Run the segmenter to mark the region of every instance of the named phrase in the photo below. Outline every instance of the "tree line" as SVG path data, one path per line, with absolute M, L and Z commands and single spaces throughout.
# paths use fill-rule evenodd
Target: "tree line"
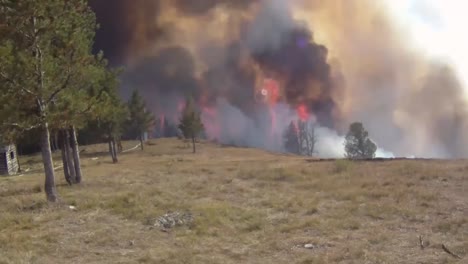
M 71 185 L 81 183 L 83 179 L 78 142 L 78 131 L 86 129 L 93 137 L 107 141 L 112 161 L 118 162 L 117 153 L 122 150 L 120 140 L 123 133 L 128 133 L 138 137 L 142 150 L 144 135 L 154 124 L 154 117 L 146 106 L 141 96 L 135 90 L 128 102 L 123 102 L 118 93 L 119 79 L 122 69 L 115 69 L 110 67 L 102 52 L 93 53 L 93 42 L 98 26 L 95 15 L 85 0 L 66 1 L 62 0 L 0 0 L 0 121 L 0 135 L 3 141 L 14 142 L 28 134 L 38 135 L 33 137 L 40 147 L 45 176 L 44 188 L 48 202 L 55 202 L 59 199 L 56 188 L 52 147 L 60 149 L 65 179 Z M 199 113 L 187 102 L 179 128 L 186 137 L 194 139 L 203 128 Z
M 285 131 L 284 134 L 284 147 L 287 152 L 299 155 L 313 156 L 319 154 L 316 149 L 317 142 L 320 140 L 317 135 L 314 122 L 298 120 L 299 121 L 292 121 Z M 346 135 L 344 144 L 345 158 L 354 159 L 370 159 L 375 158 L 377 147 L 375 143 L 370 139 L 368 131 L 364 127 L 362 123 L 358 122 L 355 122 L 350 125 L 349 130 Z

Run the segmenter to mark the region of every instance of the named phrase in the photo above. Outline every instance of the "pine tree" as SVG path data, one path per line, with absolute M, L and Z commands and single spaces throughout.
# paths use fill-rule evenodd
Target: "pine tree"
M 293 120 L 287 128 L 284 134 L 284 146 L 287 152 L 300 155 L 302 150 L 301 144 L 299 136 L 299 130 L 297 125 Z
M 196 147 L 195 142 L 198 137 L 204 129 L 204 126 L 199 112 L 196 110 L 194 102 L 192 98 L 186 100 L 186 104 L 183 110 L 179 125 L 178 126 L 184 137 L 184 138 L 192 140 L 193 153 L 196 153 Z
M 108 62 L 103 58 L 103 54 L 99 53 L 98 55 L 88 61 L 76 74 L 82 78 L 76 78 L 70 83 L 70 87 L 75 87 L 75 89 L 68 89 L 65 93 L 61 93 L 60 98 L 53 106 L 54 112 L 54 119 L 59 122 L 51 122 L 51 127 L 62 130 L 63 140 L 67 142 L 61 145 L 67 150 L 61 154 L 70 153 L 67 157 L 67 164 L 64 163 L 64 172 L 69 171 L 71 184 L 81 183 L 82 179 L 81 165 L 79 151 L 79 147 L 77 138 L 78 130 L 82 129 L 89 121 L 95 119 L 102 114 L 102 106 L 106 104 L 105 100 L 108 100 L 106 83 L 108 76 L 112 76 L 115 72 L 107 69 Z M 68 170 L 65 165 L 68 165 Z
M 114 163 L 118 163 L 118 152 L 122 151 L 120 144 L 120 139 L 123 133 L 124 125 L 128 119 L 128 110 L 126 105 L 116 100 L 111 108 L 108 116 L 106 116 L 101 125 L 105 129 L 108 142 L 110 148 L 109 150 L 111 154 Z
M 114 163 L 118 163 L 118 156 L 120 139 L 124 131 L 124 128 L 128 120 L 128 113 L 127 104 L 122 101 L 118 93 L 119 82 L 118 77 L 122 70 L 120 69 L 110 69 L 105 71 L 104 76 L 99 82 L 98 86 L 101 89 L 98 90 L 99 94 L 94 97 L 98 99 L 96 102 L 93 113 L 93 115 L 89 115 L 83 132 L 85 133 L 85 138 L 95 143 L 102 143 L 104 140 L 109 146 L 109 153 Z
M 128 103 L 128 107 L 130 115 L 130 122 L 129 127 L 131 131 L 137 134 L 140 141 L 140 145 L 142 150 L 144 149 L 143 139 L 145 134 L 154 126 L 155 122 L 155 118 L 153 114 L 147 110 L 145 103 L 143 99 L 140 95 L 137 90 L 134 90 L 130 99 Z
M 85 110 L 85 105 L 90 99 L 87 95 L 87 82 L 92 82 L 90 75 L 92 67 L 99 66 L 97 58 L 91 54 L 96 27 L 95 15 L 84 0 L 69 1 L 61 0 L 0 0 L 0 84 L 2 85 L 1 102 L 6 102 L 0 111 L 3 121 L 2 130 L 23 132 L 35 129 L 39 129 L 41 136 L 40 142 L 45 174 L 45 190 L 48 201 L 55 202 L 58 198 L 55 185 L 55 177 L 51 152 L 50 139 L 50 129 L 65 128 L 75 131 L 76 114 Z M 72 138 L 76 138 L 76 134 L 72 134 Z
M 369 159 L 374 158 L 377 148 L 376 144 L 369 138 L 369 134 L 364 127 L 362 123 L 356 122 L 350 125 L 349 131 L 346 136 L 345 149 L 347 158 L 356 159 Z
M 107 142 L 109 147 L 109 152 L 114 163 L 118 163 L 118 152 L 121 151 L 118 143 L 119 143 L 124 129 L 124 125 L 128 119 L 128 110 L 126 104 L 119 102 L 117 98 L 112 105 L 113 106 L 109 106 L 107 115 L 101 117 L 98 121 L 98 130 L 101 131 L 101 134 Z

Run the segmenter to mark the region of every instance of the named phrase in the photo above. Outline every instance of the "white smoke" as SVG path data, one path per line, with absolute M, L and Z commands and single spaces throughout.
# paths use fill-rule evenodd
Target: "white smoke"
M 219 98 L 214 111 L 218 116 L 214 119 L 205 111 L 202 115 L 203 121 L 207 129 L 207 134 L 209 138 L 218 140 L 220 143 L 239 146 L 260 148 L 272 151 L 285 152 L 283 135 L 291 122 L 298 120 L 297 113 L 286 104 L 280 103 L 274 106 L 270 110 L 265 106 L 259 105 L 258 110 L 254 116 L 248 116 L 238 108 L 233 106 L 225 99 Z M 335 131 L 315 123 L 316 147 L 315 156 L 322 158 L 343 158 L 345 155 L 345 139 L 344 135 L 340 135 Z M 376 153 L 376 157 L 385 158 L 393 158 L 394 154 L 379 147 Z M 274 111 L 275 121 L 272 121 L 271 112 L 269 111 Z M 313 117 L 308 121 L 314 123 Z
M 345 157 L 345 148 L 344 150 L 345 142 L 345 135 L 340 135 L 335 131 L 329 129 L 325 127 L 316 127 L 317 139 L 317 153 L 319 157 L 324 158 L 341 158 Z M 379 147 L 376 152 L 376 158 L 395 158 L 394 154 Z
M 376 157 L 379 158 L 395 158 L 395 155 L 393 153 L 380 148 L 378 148 L 376 152 Z

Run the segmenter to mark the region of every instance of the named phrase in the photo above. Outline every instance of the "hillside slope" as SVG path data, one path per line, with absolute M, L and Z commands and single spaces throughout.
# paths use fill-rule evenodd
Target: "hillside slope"
M 468 250 L 468 163 L 464 161 L 414 161 L 364 162 L 334 161 L 314 162 L 306 158 L 268 153 L 260 150 L 224 147 L 206 143 L 200 145 L 198 154 L 193 155 L 190 148 L 180 141 L 169 139 L 154 141 L 142 152 L 138 149 L 121 155 L 119 164 L 111 164 L 104 145 L 84 147 L 83 160 L 84 183 L 80 186 L 67 187 L 60 169 L 57 174 L 59 185 L 58 190 L 63 202 L 57 206 L 48 206 L 41 190 L 43 180 L 38 157 L 22 157 L 23 167 L 31 171 L 20 177 L 0 178 L 0 263 L 455 263 L 466 263 Z M 442 243 L 449 251 L 465 259 L 458 259 L 442 250 Z M 125 148 L 131 148 L 136 142 L 125 142 Z M 177 225 L 171 226 L 173 219 Z

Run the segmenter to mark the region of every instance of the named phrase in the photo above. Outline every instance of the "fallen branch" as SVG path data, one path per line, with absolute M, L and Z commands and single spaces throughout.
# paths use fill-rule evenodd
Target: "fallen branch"
M 446 244 L 442 244 L 442 249 L 447 253 L 453 257 L 458 259 L 462 259 L 462 257 L 450 251 L 445 245 Z
M 141 143 L 140 143 L 134 147 L 133 148 L 122 151 L 122 153 L 124 153 L 132 151 L 140 147 L 141 145 Z

